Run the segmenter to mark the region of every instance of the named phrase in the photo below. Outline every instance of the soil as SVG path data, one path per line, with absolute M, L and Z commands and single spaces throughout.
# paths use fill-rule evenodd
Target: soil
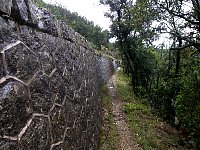
M 139 145 L 134 138 L 134 135 L 132 135 L 128 124 L 126 120 L 125 114 L 123 113 L 122 108 L 123 104 L 121 99 L 117 96 L 116 87 L 116 78 L 114 74 L 109 81 L 108 84 L 109 93 L 112 99 L 112 106 L 114 122 L 116 125 L 118 134 L 119 138 L 118 136 L 119 142 L 118 140 L 117 150 L 142 150 L 142 149 Z

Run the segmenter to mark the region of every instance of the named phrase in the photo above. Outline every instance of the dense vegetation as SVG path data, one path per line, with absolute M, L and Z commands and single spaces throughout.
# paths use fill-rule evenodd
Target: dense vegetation
M 91 21 L 89 21 L 84 17 L 80 16 L 75 12 L 71 12 L 61 6 L 53 5 L 45 3 L 43 0 L 33 0 L 37 6 L 42 7 L 48 9 L 51 13 L 55 15 L 56 18 L 65 22 L 70 26 L 77 32 L 83 36 L 89 41 L 93 43 L 94 48 L 99 49 L 97 50 L 104 49 L 105 49 L 109 47 L 109 31 L 107 30 L 103 30 L 100 26 L 96 25 Z
M 110 18 L 112 22 L 111 29 L 111 35 L 117 38 L 117 43 L 120 50 L 123 64 L 124 72 L 128 74 L 131 78 L 131 82 L 135 95 L 148 99 L 152 107 L 156 109 L 163 118 L 173 125 L 175 125 L 188 136 L 188 138 L 192 137 L 196 142 L 200 142 L 200 54 L 200 0 L 137 0 L 134 4 L 132 0 L 100 0 L 100 3 L 109 6 L 110 10 L 105 15 Z M 159 38 L 163 34 L 168 35 L 168 40 L 162 45 L 155 47 L 152 43 Z M 167 46 L 166 43 L 170 43 Z
M 129 123 L 132 134 L 137 142 L 143 150 L 156 150 L 154 149 L 163 150 L 185 150 L 189 149 L 186 147 L 192 147 L 190 143 L 191 141 L 190 142 L 186 142 L 181 134 L 176 129 L 165 122 L 161 118 L 156 115 L 155 116 L 154 110 L 152 110 L 147 99 L 141 99 L 136 97 L 132 91 L 132 89 L 130 85 L 130 77 L 125 74 L 121 71 L 116 72 L 116 83 L 117 93 L 119 97 L 123 102 L 124 103 L 123 110 L 127 118 L 128 123 Z

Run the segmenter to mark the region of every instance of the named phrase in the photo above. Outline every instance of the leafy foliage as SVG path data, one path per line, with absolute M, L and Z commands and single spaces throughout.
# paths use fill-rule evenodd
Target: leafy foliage
M 105 14 L 112 20 L 111 30 L 111 34 L 117 38 L 118 46 L 122 56 L 123 66 L 125 73 L 131 77 L 131 82 L 135 95 L 148 99 L 152 107 L 159 111 L 160 115 L 171 124 L 181 128 L 179 129 L 186 131 L 188 135 L 200 138 L 200 117 L 199 113 L 200 103 L 200 54 L 200 2 L 195 0 L 136 0 L 135 4 L 132 0 L 117 0 L 113 1 L 109 0 L 100 0 L 101 3 L 110 7 L 110 11 Z M 163 34 L 168 34 L 168 39 L 171 43 L 170 47 L 166 48 L 165 43 L 159 47 L 155 47 L 152 42 L 159 38 Z M 179 123 L 175 125 L 175 119 L 177 118 Z
M 137 141 L 144 150 L 157 149 L 163 150 L 168 149 L 180 150 L 185 149 L 189 149 L 185 146 L 180 144 L 181 143 L 185 143 L 181 140 L 184 139 L 179 135 L 178 131 L 169 125 L 157 116 L 153 115 L 151 109 L 148 104 L 145 100 L 137 98 L 133 95 L 130 84 L 130 78 L 125 75 L 120 71 L 116 73 L 117 88 L 117 92 L 119 96 L 124 102 L 125 103 L 123 109 L 127 118 L 136 141 Z M 125 89 L 127 90 L 122 90 Z

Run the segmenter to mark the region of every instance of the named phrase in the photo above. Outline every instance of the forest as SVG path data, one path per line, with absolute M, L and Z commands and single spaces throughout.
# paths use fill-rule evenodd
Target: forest
M 134 92 L 138 97 L 147 99 L 151 105 L 151 107 L 158 111 L 159 115 L 166 121 L 180 130 L 189 137 L 192 138 L 198 142 L 200 141 L 200 54 L 200 0 L 138 0 L 134 1 L 130 0 L 100 0 L 101 4 L 109 6 L 109 11 L 104 15 L 112 20 L 111 31 L 111 35 L 117 38 L 116 43 L 121 53 L 124 72 L 131 77 L 131 84 Z M 153 43 L 163 37 L 161 35 L 167 35 L 167 40 L 162 44 L 156 47 Z
M 45 7 L 55 15 L 59 19 L 63 20 L 78 32 L 94 44 L 94 48 L 101 50 L 103 46 L 108 48 L 112 46 L 111 51 L 115 50 L 117 54 L 120 51 L 120 59 L 122 59 L 122 65 L 124 72 L 130 76 L 132 88 L 135 95 L 141 98 L 148 100 L 152 108 L 156 110 L 163 119 L 183 132 L 188 137 L 194 139 L 198 143 L 200 140 L 200 0 L 135 0 L 100 0 L 100 3 L 109 7 L 109 11 L 104 15 L 112 21 L 110 28 L 110 32 L 101 28 L 85 18 L 80 16 L 76 13 L 72 13 L 61 6 L 57 6 L 46 4 L 41 0 L 35 0 L 38 6 Z M 158 40 L 163 38 L 164 34 L 166 37 L 164 43 L 159 45 L 153 44 Z M 109 43 L 109 38 L 113 37 L 117 38 L 113 49 L 113 44 Z

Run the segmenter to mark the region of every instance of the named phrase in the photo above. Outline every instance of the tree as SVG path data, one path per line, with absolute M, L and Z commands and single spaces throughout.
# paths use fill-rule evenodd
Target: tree
M 157 1 L 159 0 L 153 0 L 153 1 L 157 8 L 155 9 L 159 9 L 165 16 L 165 20 L 161 23 L 165 24 L 165 27 L 166 31 L 164 32 L 168 32 L 172 35 L 182 41 L 181 47 L 180 45 L 176 45 L 175 44 L 173 48 L 170 49 L 175 50 L 180 49 L 180 50 L 184 49 L 188 47 L 194 47 L 199 53 L 200 51 L 200 36 L 199 38 L 200 30 L 200 1 L 198 0 L 168 0 L 162 1 L 164 0 Z M 169 19 L 172 18 L 175 20 L 173 26 L 174 30 L 167 30 L 166 23 L 167 20 L 171 20 Z M 181 30 L 176 30 L 178 29 L 183 29 Z
M 133 1 L 129 0 L 117 0 L 113 1 L 109 0 L 100 0 L 101 4 L 108 5 L 110 9 L 111 10 L 107 13 L 105 15 L 110 18 L 112 22 L 111 29 L 111 34 L 116 37 L 118 42 L 119 48 L 121 52 L 124 65 L 124 69 L 126 73 L 131 75 L 133 88 L 136 89 L 141 85 L 143 85 L 147 86 L 147 82 L 149 78 L 151 72 L 143 62 L 144 61 L 150 62 L 147 60 L 151 58 L 151 56 L 147 50 L 147 48 L 144 44 L 143 42 L 145 38 L 143 37 L 151 37 L 148 35 L 144 33 L 146 32 L 150 33 L 150 29 L 149 32 L 144 30 L 146 29 L 140 27 L 138 19 L 138 17 L 140 13 L 135 15 L 134 13 L 137 12 L 137 8 L 133 5 Z M 143 14 L 143 18 L 143 22 L 141 22 L 141 24 L 146 22 L 146 25 L 150 26 L 151 19 L 147 17 L 145 18 Z M 141 3 L 136 6 L 141 6 L 143 4 L 148 4 L 146 3 Z M 145 8 L 145 5 L 143 5 L 143 8 Z M 148 53 L 150 55 L 144 55 Z M 150 57 L 145 57 L 148 56 Z
M 105 15 L 112 20 L 111 31 L 112 35 L 117 37 L 118 46 L 121 52 L 124 64 L 125 72 L 131 76 L 134 93 L 138 96 L 148 98 L 151 106 L 155 108 L 164 119 L 174 125 L 176 117 L 179 121 L 179 126 L 198 142 L 200 138 L 199 129 L 200 131 L 200 93 L 200 58 L 199 54 L 200 50 L 200 4 L 199 0 L 137 0 L 133 5 L 132 1 L 124 0 L 101 0 L 101 3 L 110 7 L 110 11 Z M 158 39 L 161 35 L 166 33 L 169 35 L 168 39 L 171 43 L 170 48 L 164 47 L 157 48 L 152 45 L 153 40 Z

